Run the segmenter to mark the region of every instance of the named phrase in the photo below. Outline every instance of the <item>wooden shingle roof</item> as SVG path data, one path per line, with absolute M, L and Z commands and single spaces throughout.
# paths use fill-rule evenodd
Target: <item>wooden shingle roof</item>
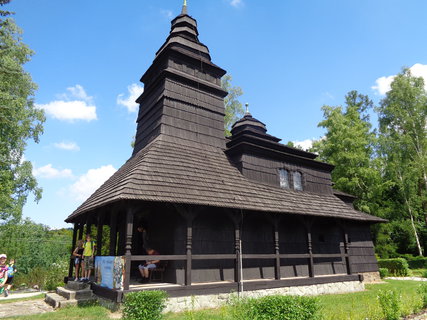
M 352 209 L 342 201 L 333 195 L 318 194 L 282 189 L 278 187 L 253 182 L 244 177 L 230 162 L 222 149 L 164 135 L 160 135 L 153 141 L 131 158 L 80 206 L 65 220 L 71 223 L 80 215 L 111 203 L 123 200 L 134 200 L 201 205 L 268 212 L 284 213 L 339 218 L 371 222 L 380 222 L 384 220 Z

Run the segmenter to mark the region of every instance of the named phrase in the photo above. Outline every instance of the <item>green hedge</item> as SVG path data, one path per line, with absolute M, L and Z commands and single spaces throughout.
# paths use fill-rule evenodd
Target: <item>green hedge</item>
M 409 269 L 408 262 L 403 258 L 395 258 L 391 259 L 380 259 L 378 260 L 378 264 L 380 268 L 387 268 L 390 274 L 390 275 L 397 276 L 408 276 L 409 274 Z
M 123 306 L 123 319 L 128 320 L 138 320 L 142 319 L 147 320 L 158 320 L 163 318 L 161 313 L 164 309 L 167 296 L 166 292 L 162 291 L 140 291 L 126 294 L 124 299 Z
M 379 272 L 381 279 L 382 279 L 388 276 L 389 274 L 389 272 L 387 268 L 379 268 Z
M 427 266 L 427 258 L 425 257 L 417 256 L 419 257 L 413 257 L 407 258 L 407 261 L 410 269 L 419 269 L 426 268 Z
M 296 319 L 301 320 L 314 320 L 321 319 L 320 308 L 317 298 L 308 297 L 286 296 L 275 295 L 277 296 L 268 296 L 260 298 L 250 298 L 241 300 L 234 305 L 234 315 L 233 319 L 242 319 L 246 320 L 250 319 L 265 320 L 292 320 Z

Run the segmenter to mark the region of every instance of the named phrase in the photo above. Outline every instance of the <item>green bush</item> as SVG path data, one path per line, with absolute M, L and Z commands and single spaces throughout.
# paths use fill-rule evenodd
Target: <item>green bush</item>
M 379 293 L 378 298 L 385 320 L 399 320 L 401 313 L 401 295 L 394 290 L 390 290 L 384 291 L 380 290 Z
M 410 272 L 409 269 L 408 262 L 403 258 L 395 258 L 393 259 L 382 259 L 378 260 L 378 264 L 380 268 L 387 268 L 390 274 L 394 276 L 408 276 Z
M 389 274 L 389 272 L 387 268 L 379 268 L 379 272 L 381 279 L 382 279 L 388 276 Z
M 415 257 L 411 257 L 407 258 L 407 261 L 410 269 L 419 269 L 426 268 L 427 266 L 427 257 L 422 257 L 419 256 Z
M 418 292 L 421 296 L 422 302 L 422 306 L 423 308 L 427 308 L 427 284 L 425 283 L 422 283 L 418 289 Z
M 141 319 L 148 320 L 155 320 L 162 319 L 162 312 L 165 306 L 165 303 L 167 296 L 166 292 L 162 291 L 140 291 L 126 294 L 124 299 L 123 306 L 123 319 L 128 320 L 137 320 Z
M 32 269 L 27 273 L 19 272 L 15 275 L 14 284 L 18 287 L 25 283 L 25 287 L 32 287 L 36 285 L 41 289 L 46 290 L 52 290 L 56 289 L 56 287 L 64 285 L 64 278 L 68 272 L 68 262 L 63 260 L 53 264 L 48 267 L 36 267 Z
M 268 296 L 256 299 L 254 298 L 243 299 L 233 303 L 232 307 L 234 310 L 233 315 L 235 319 L 277 320 L 292 320 L 296 319 L 301 320 L 310 320 L 321 319 L 320 311 L 320 307 L 317 299 L 309 297 L 285 296 L 275 295 L 277 296 Z

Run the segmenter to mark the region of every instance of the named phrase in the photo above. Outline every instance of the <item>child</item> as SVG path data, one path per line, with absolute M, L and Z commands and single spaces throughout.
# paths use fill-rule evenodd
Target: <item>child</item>
M 0 294 L 4 292 L 4 286 L 6 285 L 6 281 L 8 276 L 8 271 L 7 267 L 6 262 L 7 257 L 6 254 L 0 254 Z
M 86 241 L 84 242 L 83 249 L 84 247 L 83 256 L 83 281 L 85 282 L 89 282 L 92 269 L 94 268 L 94 256 L 96 249 L 96 243 L 91 238 L 91 237 L 90 233 L 86 234 Z
M 74 257 L 75 255 L 75 280 L 73 281 L 78 281 L 79 279 L 79 273 L 81 267 L 82 269 L 82 276 L 84 272 L 83 265 L 83 250 L 84 252 L 83 244 L 83 240 L 78 240 L 77 242 L 77 246 L 74 251 L 73 254 Z
M 7 286 L 5 290 L 4 291 L 4 295 L 6 298 L 9 294 L 9 291 L 13 285 L 14 276 L 17 271 L 16 267 L 15 266 L 15 261 L 14 259 L 10 259 L 8 267 L 8 277 L 6 281 Z

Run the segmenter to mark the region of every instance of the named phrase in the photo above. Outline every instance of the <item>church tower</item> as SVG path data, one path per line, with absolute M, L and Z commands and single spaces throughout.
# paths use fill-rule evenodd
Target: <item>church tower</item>
M 140 81 L 144 83 L 144 92 L 136 101 L 140 104 L 137 122 L 137 130 L 133 155 L 137 153 L 159 135 L 166 135 L 225 149 L 224 126 L 224 98 L 228 93 L 221 88 L 221 77 L 227 72 L 212 63 L 208 48 L 198 40 L 197 21 L 188 15 L 186 3 L 184 3 L 181 14 L 171 21 L 171 32 L 165 42 L 157 52 L 152 64 L 142 77 Z

